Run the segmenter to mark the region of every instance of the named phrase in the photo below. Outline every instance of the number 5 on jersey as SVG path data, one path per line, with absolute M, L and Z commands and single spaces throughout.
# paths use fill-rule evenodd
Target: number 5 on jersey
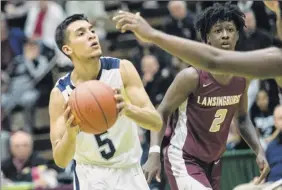
M 113 157 L 116 151 L 116 150 L 112 141 L 108 138 L 107 137 L 108 133 L 106 132 L 98 135 L 94 135 L 100 150 L 101 156 L 107 160 L 108 160 Z
M 220 109 L 215 113 L 215 117 L 213 121 L 209 130 L 211 132 L 218 132 L 220 130 L 221 126 L 221 125 L 225 119 L 228 110 L 226 109 Z

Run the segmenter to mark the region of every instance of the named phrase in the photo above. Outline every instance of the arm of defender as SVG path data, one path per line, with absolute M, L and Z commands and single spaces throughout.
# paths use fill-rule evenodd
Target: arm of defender
M 161 129 L 162 125 L 162 121 L 160 116 L 152 104 L 144 88 L 141 80 L 140 77 L 137 72 L 132 63 L 126 60 L 122 60 L 121 63 L 120 68 L 121 74 L 125 89 L 126 94 L 129 99 L 131 104 L 128 105 L 124 112 L 128 117 L 132 119 L 142 127 L 149 130 L 159 131 Z
M 248 114 L 248 100 L 247 91 L 249 84 L 247 84 L 247 86 L 245 90 L 243 95 L 242 95 L 239 107 L 238 115 L 239 117 L 238 122 L 239 120 L 239 131 L 242 137 L 249 146 L 256 154 L 257 155 L 262 152 L 263 153 L 264 152 L 262 147 L 261 147 L 257 133 L 255 127 L 253 126 Z
M 155 44 L 169 53 L 183 60 L 188 64 L 212 72 L 222 73 L 224 74 L 228 73 L 244 77 L 273 78 L 282 76 L 282 50 L 277 48 L 270 48 L 261 50 L 246 52 L 236 52 L 218 49 L 206 44 L 201 43 L 186 39 L 167 34 L 152 28 L 140 15 L 122 11 L 112 19 L 117 22 L 116 27 L 121 29 L 121 31 L 131 30 L 136 36 L 144 41 L 149 41 Z
M 164 49 L 168 52 L 182 59 L 187 63 L 199 68 L 222 74 L 228 73 L 243 77 L 264 78 L 271 78 L 276 77 L 282 75 L 282 50 L 278 48 L 269 48 L 260 50 L 245 52 L 237 52 L 222 50 L 213 47 L 205 44 L 181 38 L 166 34 L 162 32 L 157 32 L 152 39 L 153 43 Z
M 75 151 L 76 138 L 72 136 L 67 133 L 65 121 L 65 112 L 66 114 L 64 107 L 65 102 L 64 98 L 61 93 L 57 88 L 54 88 L 51 93 L 50 98 L 49 106 L 50 124 L 50 136 L 52 147 L 54 160 L 56 164 L 57 165 L 62 168 L 65 168 L 73 158 Z
M 158 108 L 158 112 L 159 112 L 162 118 L 164 123 L 163 124 L 162 130 L 159 132 L 151 132 L 151 146 L 157 145 L 160 146 L 162 142 L 167 125 L 168 117 L 188 98 L 189 94 L 193 93 L 196 89 L 198 85 L 198 83 L 199 77 L 197 72 L 194 68 L 190 67 L 190 68 L 185 69 L 178 73 L 172 84 L 171 84 L 164 97 L 164 98 Z

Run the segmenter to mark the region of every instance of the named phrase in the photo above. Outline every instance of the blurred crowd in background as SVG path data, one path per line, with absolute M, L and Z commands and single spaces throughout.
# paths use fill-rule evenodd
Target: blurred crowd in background
M 1 2 L 1 129 L 1 148 L 2 178 L 6 183 L 29 182 L 40 188 L 58 189 L 67 188 L 72 189 L 71 167 L 64 170 L 57 167 L 53 161 L 49 133 L 49 121 L 48 106 L 50 93 L 57 80 L 67 72 L 71 71 L 73 67 L 69 59 L 59 51 L 55 44 L 54 35 L 57 25 L 68 16 L 77 13 L 82 13 L 86 15 L 91 23 L 95 25 L 103 51 L 103 55 L 116 57 L 132 61 L 140 75 L 146 90 L 155 107 L 161 102 L 167 89 L 178 72 L 187 66 L 177 58 L 170 55 L 152 44 L 139 42 L 132 33 L 121 33 L 115 29 L 115 25 L 111 20 L 112 16 L 119 10 L 129 10 L 133 12 L 139 11 L 154 27 L 170 34 L 197 41 L 201 41 L 198 34 L 194 29 L 193 20 L 198 13 L 215 2 L 177 1 L 104 1 L 48 1 L 44 0 L 36 1 L 10 0 Z M 249 90 L 249 111 L 251 119 L 266 151 L 269 144 L 276 140 L 282 130 L 282 109 L 274 109 L 279 103 L 279 98 L 276 82 L 272 79 L 266 80 L 252 80 Z M 267 8 L 262 1 L 233 1 L 246 15 L 246 28 L 241 35 L 236 49 L 242 51 L 254 50 L 274 46 L 282 46 L 282 42 L 276 38 L 276 15 Z M 237 130 L 238 122 L 234 117 L 226 145 L 227 150 L 249 149 L 247 145 L 241 138 Z M 150 132 L 140 129 L 140 140 L 144 150 L 142 158 L 142 164 L 146 161 L 148 153 Z M 280 174 L 271 180 L 277 180 L 282 178 L 282 152 L 280 146 L 280 152 L 269 150 L 280 163 Z M 156 190 L 165 188 L 165 179 L 162 183 L 153 182 L 150 188 Z M 167 144 L 172 131 L 168 128 L 166 132 L 163 147 Z M 279 142 L 281 147 L 282 136 Z

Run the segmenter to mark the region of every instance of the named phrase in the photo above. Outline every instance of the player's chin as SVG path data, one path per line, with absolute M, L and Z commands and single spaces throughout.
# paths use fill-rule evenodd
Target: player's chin
M 97 50 L 91 52 L 91 57 L 100 57 L 102 54 L 102 50 L 101 49 L 97 49 Z

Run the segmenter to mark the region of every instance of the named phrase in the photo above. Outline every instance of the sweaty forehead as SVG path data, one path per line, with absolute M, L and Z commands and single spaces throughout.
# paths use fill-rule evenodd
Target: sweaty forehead
M 87 28 L 91 27 L 92 25 L 88 22 L 85 20 L 78 20 L 76 21 L 75 21 L 68 26 L 67 29 L 68 32 L 74 32 L 78 30 L 78 29 Z

